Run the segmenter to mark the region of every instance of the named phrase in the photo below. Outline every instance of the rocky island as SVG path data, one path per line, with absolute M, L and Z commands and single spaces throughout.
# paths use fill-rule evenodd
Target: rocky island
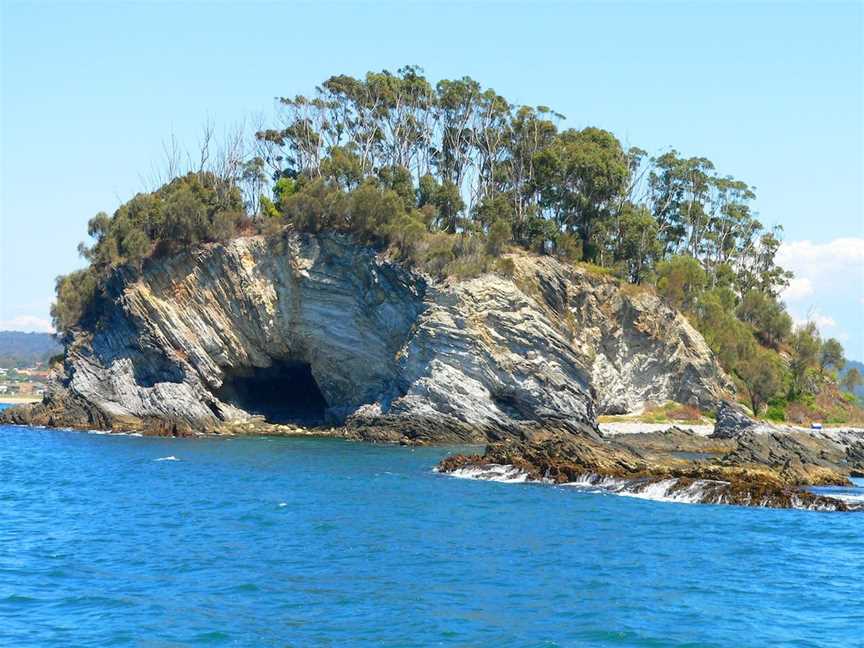
M 682 317 L 649 292 L 627 294 L 611 279 L 540 257 L 516 253 L 512 278 L 492 273 L 465 281 L 433 282 L 350 242 L 345 236 L 288 233 L 276 239 L 239 238 L 166 260 L 128 282 L 120 272 L 113 282 L 111 303 L 94 326 L 71 333 L 57 382 L 42 404 L 5 415 L 37 424 L 189 434 L 247 428 L 256 432 L 272 432 L 279 423 L 339 426 L 356 438 L 393 441 L 468 442 L 531 437 L 533 431 L 551 426 L 589 435 L 597 434 L 596 414 L 628 412 L 647 402 L 674 400 L 710 410 L 732 385 L 699 334 Z
M 678 401 L 706 411 L 716 410 L 735 388 L 700 335 L 681 314 L 664 305 L 652 291 L 625 291 L 611 278 L 546 257 L 514 253 L 512 277 L 489 272 L 473 279 L 437 281 L 412 271 L 341 234 L 310 235 L 289 231 L 278 237 L 242 237 L 163 260 L 135 277 L 119 271 L 110 281 L 110 302 L 93 325 L 69 334 L 64 359 L 43 402 L 0 412 L 2 421 L 38 425 L 165 434 L 293 434 L 311 432 L 365 440 L 411 443 L 490 443 L 483 456 L 448 458 L 440 471 L 492 470 L 503 465 L 537 481 L 595 483 L 639 493 L 659 484 L 665 494 L 707 502 L 846 509 L 842 501 L 806 494 L 799 485 L 845 484 L 850 470 L 864 475 L 864 443 L 859 436 L 763 431 L 728 405 L 721 407 L 715 433 L 707 438 L 685 430 L 611 436 L 600 431 L 596 416 L 637 410 L 647 402 Z M 675 452 L 714 450 L 716 459 L 693 461 L 676 458 Z
M 853 398 L 839 391 L 835 371 L 845 363 L 839 341 L 822 339 L 812 323 L 795 330 L 778 294 L 792 276 L 775 263 L 780 230 L 764 228 L 751 211 L 752 187 L 716 171 L 708 159 L 669 152 L 652 157 L 599 128 L 558 130 L 561 116 L 544 107 L 516 106 L 467 77 L 430 84 L 417 67 L 329 79 L 310 97 L 283 97 L 280 127 L 258 131 L 250 151 L 236 138 L 211 168 L 192 169 L 88 222 L 92 245 L 79 246 L 88 267 L 58 279 L 52 315 L 65 345 L 43 402 L 0 412 L 0 422 L 171 435 L 226 434 L 320 434 L 382 442 L 488 444 L 483 455 L 450 457 L 438 469 L 446 473 L 597 485 L 611 491 L 719 503 L 846 510 L 845 502 L 807 492 L 805 486 L 845 484 L 864 469 L 862 438 L 855 430 L 815 432 L 756 423 L 734 405 L 737 399 L 776 421 L 802 422 L 814 412 L 844 423 L 862 415 Z M 676 403 L 694 417 L 717 416 L 711 436 L 672 427 L 623 435 L 602 427 L 600 417 L 632 413 L 658 403 Z M 196 157 L 209 160 L 209 142 Z

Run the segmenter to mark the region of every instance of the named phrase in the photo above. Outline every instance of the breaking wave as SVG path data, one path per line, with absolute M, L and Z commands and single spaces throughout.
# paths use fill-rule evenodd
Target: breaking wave
M 606 493 L 649 500 L 692 504 L 705 502 L 705 489 L 714 488 L 725 483 L 711 480 L 697 480 L 684 486 L 679 486 L 677 479 L 671 478 L 657 481 L 645 479 L 622 479 L 587 474 L 574 481 L 564 485 L 588 491 Z
M 628 479 L 586 474 L 573 481 L 560 485 L 591 493 L 616 495 L 654 501 L 690 504 L 702 503 L 729 504 L 726 492 L 728 482 L 717 480 L 687 480 L 683 482 L 676 478 L 659 479 L 641 478 Z M 462 467 L 446 474 L 457 478 L 508 483 L 553 483 L 551 479 L 531 480 L 527 473 L 509 464 L 487 464 L 479 466 Z M 864 507 L 864 493 L 832 493 L 828 498 L 813 502 L 793 496 L 791 500 L 792 508 L 826 511 L 835 511 L 838 507 L 830 502 L 830 498 L 843 499 L 846 504 L 859 504 Z M 753 502 L 758 506 L 770 505 L 766 503 Z
M 448 473 L 449 476 L 464 479 L 491 481 L 505 483 L 524 483 L 529 481 L 528 474 L 509 464 L 488 464 L 481 466 L 460 468 Z

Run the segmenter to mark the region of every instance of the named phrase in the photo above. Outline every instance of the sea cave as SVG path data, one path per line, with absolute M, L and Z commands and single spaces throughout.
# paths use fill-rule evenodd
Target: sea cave
M 267 367 L 247 367 L 225 370 L 223 384 L 215 393 L 219 399 L 252 414 L 262 415 L 269 423 L 283 424 L 288 423 L 310 427 L 321 425 L 325 422 L 327 403 L 307 363 L 289 360 L 277 360 Z

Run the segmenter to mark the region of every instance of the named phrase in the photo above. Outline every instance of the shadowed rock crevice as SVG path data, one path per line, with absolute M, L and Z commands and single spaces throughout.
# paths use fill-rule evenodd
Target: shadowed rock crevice
M 217 398 L 250 414 L 263 416 L 267 422 L 280 424 L 289 423 L 307 426 L 322 425 L 326 419 L 327 402 L 313 376 L 309 363 L 290 360 L 277 360 L 267 367 L 248 367 L 226 370 L 221 387 L 214 392 Z

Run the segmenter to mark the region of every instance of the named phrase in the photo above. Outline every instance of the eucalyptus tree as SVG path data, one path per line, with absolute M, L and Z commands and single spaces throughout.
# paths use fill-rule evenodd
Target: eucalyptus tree
M 474 138 L 471 128 L 477 104 L 481 95 L 481 88 L 478 82 L 467 76 L 456 80 L 442 80 L 436 85 L 439 135 L 439 145 L 436 150 L 435 163 L 441 182 L 448 181 L 461 189 L 466 174 L 470 172 L 472 159 Z
M 616 137 L 607 131 L 592 127 L 578 131 L 570 129 L 560 133 L 548 148 L 539 153 L 536 160 L 542 205 L 559 224 L 565 230 L 577 233 L 581 237 L 584 257 L 589 260 L 598 260 L 599 251 L 594 241 L 594 233 L 602 221 L 610 216 L 618 202 L 617 198 L 626 187 L 629 176 L 628 159 Z
M 783 385 L 783 367 L 777 354 L 757 347 L 753 352 L 739 362 L 736 368 L 736 372 L 744 385 L 750 400 L 753 414 L 758 415 L 761 407 L 773 397 L 778 394 Z
M 818 365 L 819 363 L 820 374 L 824 374 L 826 369 L 831 368 L 837 371 L 842 370 L 846 363 L 844 355 L 844 350 L 840 342 L 834 338 L 829 338 L 823 342 L 819 352 Z
M 818 330 L 813 322 L 809 322 L 795 330 L 790 339 L 791 355 L 789 365 L 792 376 L 790 394 L 793 398 L 798 396 L 806 391 L 810 391 L 813 387 L 812 382 L 808 377 L 809 370 L 817 365 L 821 342 Z
M 499 186 L 499 192 L 507 196 L 512 206 L 512 230 L 515 240 L 527 244 L 531 239 L 526 227 L 530 218 L 536 215 L 539 204 L 540 188 L 537 178 L 537 169 L 536 162 L 540 153 L 546 150 L 554 141 L 558 131 L 556 121 L 564 117 L 544 106 L 534 108 L 523 106 L 513 110 L 509 124 L 504 133 L 504 158 L 498 169 L 497 178 Z
M 844 374 L 841 380 L 841 386 L 846 392 L 854 393 L 858 387 L 864 384 L 864 378 L 862 378 L 861 372 L 856 367 L 852 367 Z
M 762 230 L 760 225 L 758 229 L 754 229 L 754 234 L 738 253 L 738 257 L 735 264 L 738 270 L 738 285 L 742 294 L 754 289 L 759 290 L 774 297 L 778 296 L 781 290 L 787 286 L 793 274 L 776 264 L 776 257 L 782 242 L 781 237 L 783 228 L 779 225 L 767 231 Z

